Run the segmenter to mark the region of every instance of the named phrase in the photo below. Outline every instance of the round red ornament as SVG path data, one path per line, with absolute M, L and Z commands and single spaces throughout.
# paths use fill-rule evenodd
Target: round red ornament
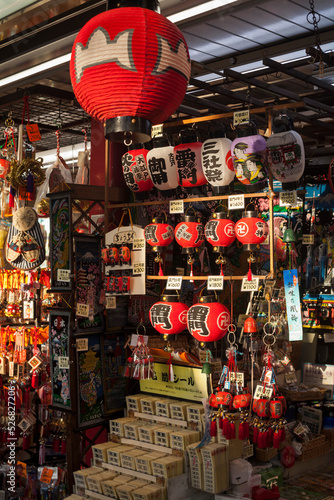
M 280 461 L 284 467 L 289 468 L 291 468 L 295 463 L 296 457 L 294 448 L 290 445 L 286 445 L 280 453 Z
M 193 215 L 185 215 L 184 220 L 178 224 L 175 228 L 175 238 L 177 242 L 182 248 L 182 253 L 194 253 L 194 249 L 201 246 L 204 240 L 204 227 L 202 223 L 198 221 L 197 217 Z
M 250 317 L 247 318 L 244 323 L 244 333 L 250 334 L 253 333 L 257 333 L 257 326 L 256 322 L 254 318 L 250 316 Z
M 236 238 L 235 233 L 235 223 L 231 220 L 227 218 L 227 212 L 217 212 L 213 213 L 212 217 L 207 223 L 205 227 L 205 237 L 208 242 L 213 246 L 213 251 L 221 253 L 224 252 L 227 247 L 233 243 Z
M 160 252 L 166 247 L 171 244 L 174 239 L 174 230 L 172 226 L 164 221 L 163 217 L 155 217 L 152 221 L 152 223 L 147 225 L 144 230 L 144 236 L 147 243 L 152 246 L 154 251 Z
M 189 308 L 186 304 L 179 302 L 178 296 L 172 295 L 162 295 L 159 302 L 155 303 L 150 309 L 149 314 L 150 321 L 152 325 L 160 334 L 167 335 L 175 335 L 181 333 L 186 328 L 187 322 L 187 313 Z
M 249 393 L 245 393 L 243 394 L 238 394 L 234 396 L 233 401 L 233 408 L 238 409 L 242 409 L 249 408 L 251 400 L 251 394 Z
M 120 264 L 127 264 L 129 263 L 131 258 L 131 254 L 130 249 L 126 246 L 121 246 L 118 253 L 119 261 Z
M 258 217 L 256 212 L 252 211 L 246 211 L 242 213 L 242 218 L 236 223 L 235 227 L 235 231 L 236 237 L 243 245 L 243 249 L 252 251 L 256 250 L 257 246 L 265 241 L 269 232 L 269 229 L 267 223 Z
M 228 330 L 228 327 L 230 323 L 230 313 L 226 306 L 216 300 L 215 296 L 205 296 L 200 299 L 201 303 L 191 306 L 188 312 L 187 319 L 188 330 L 194 338 L 201 342 L 213 342 L 219 340 L 224 337 Z
M 148 150 L 141 148 L 143 149 L 131 149 L 123 155 L 121 160 L 124 178 L 127 185 L 132 191 L 137 192 L 141 192 L 150 190 L 154 187 L 151 179 L 146 161 Z
M 124 138 L 128 138 L 134 142 L 146 142 L 151 139 L 151 125 L 162 123 L 176 110 L 183 100 L 186 91 L 191 69 L 188 49 L 181 31 L 170 21 L 156 12 L 147 8 L 135 7 L 122 7 L 109 10 L 94 17 L 84 25 L 78 34 L 73 45 L 70 66 L 71 81 L 76 98 L 84 110 L 93 117 L 101 121 L 106 121 L 105 133 L 108 140 L 123 142 Z

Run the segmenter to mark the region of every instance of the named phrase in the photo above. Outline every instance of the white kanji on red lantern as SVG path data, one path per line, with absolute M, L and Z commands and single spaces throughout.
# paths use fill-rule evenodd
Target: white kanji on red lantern
M 239 222 L 237 225 L 236 229 L 236 233 L 237 237 L 241 237 L 240 238 L 244 237 L 248 234 L 249 230 L 249 228 L 247 224 L 243 222 Z

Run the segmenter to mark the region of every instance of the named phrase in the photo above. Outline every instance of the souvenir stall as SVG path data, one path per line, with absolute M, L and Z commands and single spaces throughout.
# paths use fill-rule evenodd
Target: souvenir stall
M 29 96 L 25 94 L 22 123 L 15 123 L 10 112 L 5 120 L 4 145 L 0 144 L 1 217 L 0 222 L 0 469 L 3 500 L 28 499 L 209 500 L 237 499 L 330 500 L 333 487 L 334 411 L 334 357 L 333 346 L 334 305 L 333 253 L 334 159 L 320 175 L 310 175 L 312 158 L 307 156 L 301 129 L 295 130 L 293 106 L 275 103 L 259 112 L 249 107 L 233 111 L 221 105 L 223 113 L 183 119 L 176 116 L 190 85 L 196 83 L 184 33 L 148 3 L 148 8 L 119 6 L 93 16 L 75 35 L 70 63 L 70 77 L 76 101 L 92 119 L 90 127 L 81 130 L 85 143 L 74 169 L 62 157 L 61 109 L 53 135 L 56 148 L 53 163 L 46 168 L 36 152 L 41 135 L 37 124 L 29 123 Z M 103 183 L 93 183 L 102 172 Z M 108 50 L 115 50 L 110 63 Z

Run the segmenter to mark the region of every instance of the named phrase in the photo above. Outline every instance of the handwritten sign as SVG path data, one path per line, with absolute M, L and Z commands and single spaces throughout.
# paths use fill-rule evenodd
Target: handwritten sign
M 134 231 L 130 230 L 126 231 L 119 230 L 121 231 L 114 232 L 116 233 L 113 236 L 113 243 L 115 244 L 119 244 L 132 243 L 134 238 Z
M 232 195 L 228 197 L 228 209 L 231 210 L 244 209 L 245 205 L 245 201 L 243 193 L 238 195 Z
M 297 204 L 297 193 L 294 189 L 293 191 L 283 191 L 279 193 L 279 205 L 282 206 L 296 206 Z
M 162 135 L 163 133 L 163 129 L 164 125 L 162 124 L 156 124 L 158 125 L 153 125 L 152 128 L 151 132 L 152 138 L 156 136 Z
M 303 234 L 302 237 L 302 244 L 307 245 L 314 245 L 314 234 Z
M 236 126 L 242 123 L 248 123 L 249 121 L 250 113 L 249 115 L 249 110 L 248 108 L 246 109 L 239 111 L 233 113 L 233 126 Z
M 86 317 L 88 318 L 89 316 L 89 305 L 78 303 L 76 309 L 76 314 L 77 316 Z
M 182 285 L 182 276 L 169 276 L 167 281 L 166 288 L 168 290 L 180 290 Z
M 252 399 L 260 399 L 264 397 L 265 398 L 270 399 L 273 392 L 273 388 L 268 386 L 265 387 L 261 385 L 257 385 L 254 395 L 254 398 Z
M 54 472 L 53 469 L 50 469 L 46 467 L 44 467 L 41 474 L 40 481 L 47 484 L 50 484 L 52 479 L 53 473 Z
M 135 262 L 133 265 L 133 274 L 136 275 L 142 274 L 145 273 L 145 263 L 143 262 Z
M 76 339 L 76 349 L 78 352 L 83 351 L 87 351 L 88 349 L 88 338 L 79 338 L 81 339 Z
M 62 282 L 66 282 L 69 283 L 70 281 L 70 277 L 71 271 L 66 269 L 57 269 L 57 280 Z
M 112 296 L 107 296 L 106 299 L 106 309 L 116 309 L 116 297 Z
M 35 142 L 41 140 L 41 135 L 39 129 L 38 124 L 27 124 L 26 126 L 26 130 L 30 141 L 33 142 Z
M 145 249 L 145 241 L 144 239 L 140 239 L 136 238 L 137 239 L 133 239 L 133 243 L 132 248 L 134 250 L 140 250 Z
M 223 290 L 224 277 L 222 276 L 208 276 L 207 289 L 208 290 Z
M 172 214 L 179 213 L 183 214 L 184 212 L 184 201 L 182 200 L 170 200 L 169 205 L 169 213 Z
M 243 278 L 242 281 L 241 291 L 246 292 L 251 292 L 258 291 L 259 285 L 259 278 L 254 278 L 251 280 L 249 282 L 247 278 Z
M 299 290 L 297 270 L 284 270 L 283 274 L 285 293 L 287 316 L 288 323 L 289 329 L 289 341 L 296 341 L 303 340 L 303 332 L 301 314 L 301 308 Z
M 65 356 L 59 356 L 58 361 L 59 369 L 69 369 L 69 357 Z

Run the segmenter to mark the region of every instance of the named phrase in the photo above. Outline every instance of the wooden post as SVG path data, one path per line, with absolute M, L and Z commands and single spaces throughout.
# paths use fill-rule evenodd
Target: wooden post
M 109 171 L 110 173 L 109 162 L 109 142 L 105 137 L 105 196 L 104 217 L 104 234 L 108 233 L 109 225 L 109 188 L 110 178 Z

